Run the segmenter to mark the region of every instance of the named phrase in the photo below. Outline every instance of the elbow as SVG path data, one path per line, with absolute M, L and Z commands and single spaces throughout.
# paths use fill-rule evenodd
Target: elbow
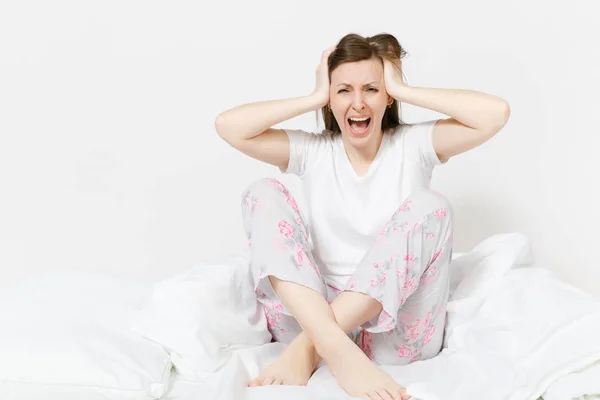
M 508 103 L 509 102 L 505 102 L 503 110 L 504 123 L 505 125 L 508 121 L 511 113 L 510 106 Z
M 499 109 L 494 112 L 490 117 L 485 129 L 480 130 L 486 133 L 490 138 L 502 130 L 508 121 L 510 117 L 510 106 L 506 101 L 502 100 L 502 104 L 499 105 Z
M 508 121 L 510 117 L 511 111 L 508 102 L 504 101 L 503 102 L 501 106 L 501 112 L 498 114 L 500 115 L 499 120 L 499 125 L 501 128 L 505 126 Z
M 224 127 L 225 123 L 224 118 L 222 114 L 219 114 L 216 118 L 214 122 L 214 127 L 219 136 L 224 139 L 225 137 L 225 132 Z
M 507 123 L 510 117 L 510 105 L 505 101 L 501 101 L 503 102 L 499 105 L 499 109 L 495 111 L 490 119 L 488 127 L 492 132 L 496 133 L 500 131 Z

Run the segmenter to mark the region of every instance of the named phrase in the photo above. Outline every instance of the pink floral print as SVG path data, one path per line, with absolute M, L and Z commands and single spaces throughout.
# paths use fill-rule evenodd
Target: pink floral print
M 300 266 L 304 265 L 304 261 L 305 261 L 307 257 L 306 256 L 304 246 L 300 243 L 296 243 L 295 245 L 295 249 L 294 254 L 297 265 Z
M 398 210 L 399 212 L 403 212 L 411 210 L 410 209 L 410 204 L 413 202 L 410 200 L 406 200 Z
M 286 221 L 282 220 L 278 222 L 280 233 L 282 233 L 285 237 L 289 238 L 293 238 L 294 232 L 294 228 Z
M 279 181 L 275 179 L 271 179 L 270 182 L 282 192 L 286 200 L 286 201 L 292 208 L 295 212 L 298 212 L 299 210 L 298 206 L 295 200 L 291 195 L 286 187 Z
M 436 210 L 435 209 L 434 215 L 440 220 L 446 216 L 446 210 L 445 208 L 441 208 Z
M 346 288 L 351 290 L 356 288 L 356 279 L 355 277 L 351 277 L 348 281 L 346 285 Z
M 431 325 L 427 330 L 425 334 L 425 337 L 423 342 L 424 344 L 428 344 L 431 340 L 435 331 L 435 325 Z
M 437 251 L 433 256 L 432 261 L 431 259 L 431 264 L 433 264 L 437 259 L 440 255 L 442 253 L 443 249 L 441 249 Z
M 373 358 L 373 353 L 371 347 L 373 340 L 372 333 L 371 333 L 367 331 L 362 331 L 360 335 L 360 342 L 359 346 L 363 351 L 368 358 L 372 360 Z
M 284 194 L 286 198 L 287 203 L 292 206 L 292 209 L 297 212 L 299 211 L 298 205 L 293 197 L 289 195 L 290 194 L 286 191 Z
M 270 179 L 270 183 L 275 186 L 280 190 L 283 192 L 286 188 L 281 182 L 275 179 Z
M 406 279 L 404 285 L 402 289 L 405 294 L 409 295 L 415 292 L 418 286 L 416 279 L 411 278 L 407 278 L 409 279 Z
M 449 281 L 448 268 L 452 247 L 451 210 L 442 194 L 420 191 L 405 200 L 374 238 L 374 245 L 369 249 L 344 287 L 325 284 L 309 243 L 309 226 L 302 217 L 297 203 L 286 187 L 275 178 L 252 185 L 242 196 L 242 206 L 248 243 L 252 255 L 251 264 L 257 298 L 263 306 L 267 328 L 275 340 L 289 343 L 302 329 L 273 295 L 267 276 L 276 276 L 286 267 L 286 279 L 290 279 L 321 292 L 330 305 L 342 291 L 353 291 L 366 294 L 384 305 L 378 316 L 364 323 L 359 334 L 353 338 L 368 357 L 376 363 L 403 365 L 434 356 L 439 350 L 440 338 L 444 328 L 447 298 L 445 288 Z
M 267 327 L 269 331 L 272 335 L 285 334 L 286 332 L 285 328 L 280 327 L 280 323 L 282 319 L 281 313 L 284 307 L 279 303 L 272 300 L 267 299 L 263 305 L 263 310 L 264 310 L 267 323 Z
M 412 351 L 409 346 L 403 345 L 398 347 L 398 357 L 403 358 L 408 358 L 412 357 Z
M 423 333 L 429 324 L 431 317 L 432 313 L 430 311 L 423 320 L 418 319 L 412 324 L 407 325 L 405 328 L 405 337 L 408 341 L 408 344 L 413 343 L 423 335 Z
M 437 266 L 431 265 L 428 269 L 423 275 L 420 280 L 420 285 L 428 285 L 435 281 L 438 274 Z
M 388 334 L 392 332 L 395 328 L 396 326 L 396 322 L 394 318 L 384 309 L 383 309 L 380 314 L 378 320 L 378 325 L 382 325 L 386 327 L 385 328 Z
M 416 260 L 416 256 L 407 254 L 407 255 L 404 256 L 404 261 L 406 261 L 406 269 L 410 271 L 414 265 Z

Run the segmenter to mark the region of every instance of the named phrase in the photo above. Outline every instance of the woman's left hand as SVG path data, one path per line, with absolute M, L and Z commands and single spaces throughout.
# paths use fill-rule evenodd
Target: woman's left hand
M 396 97 L 392 94 L 396 94 L 407 87 L 403 79 L 402 74 L 402 65 L 401 60 L 397 60 L 391 61 L 385 58 L 383 59 L 384 67 L 384 82 L 387 92 L 394 97 Z

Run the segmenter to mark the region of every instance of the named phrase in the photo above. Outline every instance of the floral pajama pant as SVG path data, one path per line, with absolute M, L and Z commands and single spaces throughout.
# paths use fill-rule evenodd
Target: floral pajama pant
M 264 307 L 269 331 L 276 342 L 289 343 L 303 330 L 295 319 L 287 310 L 273 289 L 268 277 L 273 276 L 279 279 L 297 283 L 321 293 L 330 304 L 341 291 L 352 291 L 366 294 L 382 303 L 382 311 L 349 335 L 371 360 L 380 365 L 402 365 L 434 357 L 442 348 L 449 288 L 449 266 L 452 256 L 453 235 L 452 210 L 449 201 L 441 194 L 430 189 L 419 190 L 410 195 L 391 216 L 359 263 L 354 273 L 343 288 L 335 288 L 324 283 L 319 266 L 315 262 L 309 243 L 308 226 L 300 213 L 296 202 L 286 187 L 276 179 L 264 178 L 250 184 L 242 195 L 243 222 L 250 250 L 250 264 L 258 300 Z

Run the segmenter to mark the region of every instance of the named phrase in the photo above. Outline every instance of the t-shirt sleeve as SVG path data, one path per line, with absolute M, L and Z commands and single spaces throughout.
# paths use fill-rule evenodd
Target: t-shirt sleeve
M 284 129 L 288 136 L 290 144 L 290 149 L 289 162 L 287 168 L 279 168 L 283 174 L 293 174 L 302 177 L 308 173 L 312 167 L 327 149 L 327 143 L 325 133 L 317 134 L 300 130 Z
M 448 160 L 440 160 L 435 151 L 433 144 L 433 128 L 439 119 L 415 123 L 408 127 L 406 134 L 407 135 L 405 144 L 409 146 L 408 153 L 413 154 L 418 158 L 423 166 L 432 167 L 445 163 Z

